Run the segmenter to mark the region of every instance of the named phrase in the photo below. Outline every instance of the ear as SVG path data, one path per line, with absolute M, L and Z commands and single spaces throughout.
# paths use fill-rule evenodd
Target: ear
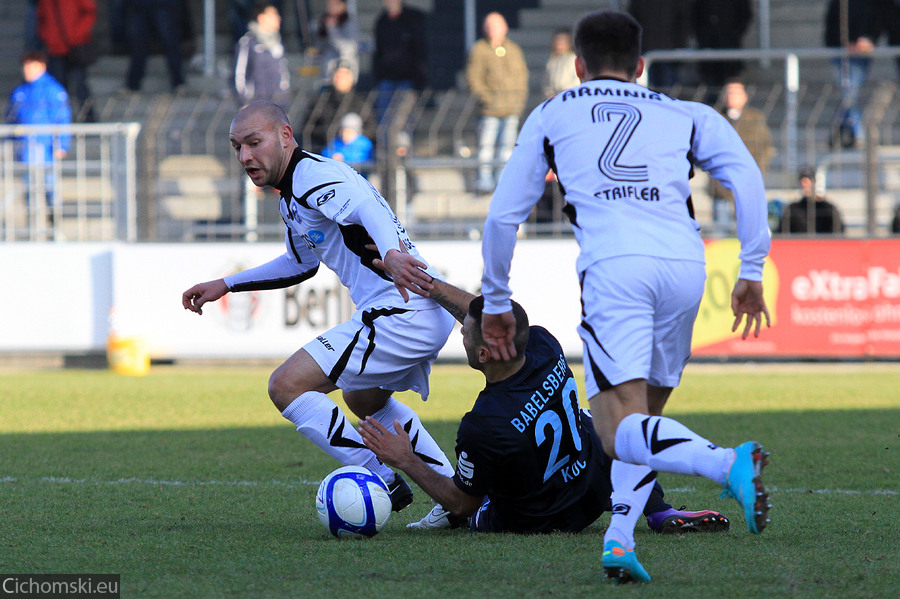
M 640 56 L 635 73 L 634 78 L 635 79 L 639 78 L 643 74 L 645 66 L 645 62 L 642 56 L 641 58 Z
M 483 344 L 479 346 L 478 353 L 478 360 L 479 364 L 485 364 L 493 359 L 490 351 L 487 345 Z
M 579 56 L 575 56 L 575 68 L 576 74 L 580 81 L 583 82 L 585 81 L 586 71 L 585 65 L 583 59 Z
M 290 146 L 291 142 L 293 139 L 293 133 L 291 125 L 284 124 L 281 128 L 280 135 L 282 145 L 286 148 Z

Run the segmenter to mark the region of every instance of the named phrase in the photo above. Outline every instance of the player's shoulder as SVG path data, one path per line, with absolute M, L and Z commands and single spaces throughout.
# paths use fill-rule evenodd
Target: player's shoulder
M 348 174 L 343 163 L 324 156 L 303 150 L 294 168 L 293 177 L 295 188 L 295 195 L 300 195 L 296 192 L 305 189 L 319 188 L 325 185 L 341 183 L 347 180 Z
M 531 325 L 529 331 L 529 346 L 538 344 L 554 348 L 561 348 L 559 341 L 545 328 L 539 325 Z

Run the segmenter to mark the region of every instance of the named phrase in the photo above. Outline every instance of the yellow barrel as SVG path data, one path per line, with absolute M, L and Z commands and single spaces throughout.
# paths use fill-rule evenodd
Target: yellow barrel
M 107 345 L 107 358 L 109 366 L 112 370 L 120 374 L 132 376 L 143 376 L 149 372 L 150 364 L 150 359 L 145 340 L 139 337 L 118 337 L 110 334 Z

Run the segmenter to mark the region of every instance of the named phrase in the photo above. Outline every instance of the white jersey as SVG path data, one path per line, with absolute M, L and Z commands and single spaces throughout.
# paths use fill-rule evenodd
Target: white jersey
M 689 182 L 694 164 L 705 170 L 734 192 L 742 263 L 739 277 L 761 281 L 763 264 L 770 245 L 764 186 L 760 170 L 734 128 L 711 107 L 699 103 L 676 100 L 636 84 L 615 79 L 596 79 L 560 93 L 534 109 L 522 127 L 515 150 L 505 166 L 493 196 L 484 229 L 483 252 L 485 267 L 482 289 L 486 299 L 485 313 L 500 313 L 509 309 L 508 276 L 518 225 L 524 221 L 543 192 L 547 168 L 555 171 L 567 204 L 565 208 L 581 250 L 576 266 L 581 273 L 598 260 L 614 256 L 639 255 L 704 262 L 704 247 L 691 202 Z
M 400 250 L 402 244 L 410 254 L 422 260 L 404 228 L 380 193 L 364 178 L 347 164 L 307 152 L 296 148 L 286 174 L 278 186 L 282 197 L 280 209 L 286 228 L 285 236 L 287 252 L 269 263 L 224 278 L 230 290 L 239 291 L 285 287 L 305 280 L 316 274 L 320 261 L 335 272 L 359 309 L 394 306 L 412 310 L 439 308 L 433 301 L 411 293 L 409 302 L 405 302 L 388 275 L 373 265 L 373 259 L 382 257 L 391 249 Z M 364 247 L 373 243 L 377 245 L 378 252 Z M 441 277 L 430 268 L 426 271 L 432 276 Z

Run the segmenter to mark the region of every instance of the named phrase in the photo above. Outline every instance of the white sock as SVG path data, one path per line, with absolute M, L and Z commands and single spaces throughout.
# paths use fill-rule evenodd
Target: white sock
M 678 422 L 669 418 L 635 413 L 628 416 L 622 420 L 616 432 L 615 448 L 618 458 L 629 463 L 649 466 L 653 470 L 672 473 L 703 476 L 721 484 L 734 460 L 734 451 L 729 448 L 720 448 Z
M 423 425 L 414 410 L 391 396 L 382 409 L 373 414 L 374 418 L 384 425 L 389 431 L 394 432 L 393 421 L 398 420 L 409 435 L 414 452 L 433 469 L 440 474 L 451 478 L 455 471 L 444 452 Z
M 325 394 L 315 391 L 307 391 L 298 397 L 282 412 L 283 416 L 294 424 L 300 433 L 343 465 L 353 465 L 365 467 L 379 475 L 388 485 L 394 481 L 395 474 L 391 469 L 378 460 L 374 453 L 365 446 L 356 428 L 352 426 L 338 406 Z
M 612 513 L 609 526 L 605 534 L 604 542 L 614 539 L 618 541 L 627 549 L 633 549 L 635 545 L 634 536 L 634 529 L 638 520 L 642 514 L 648 498 L 653 488 L 656 477 L 656 473 L 648 467 L 626 463 L 619 460 L 613 460 L 611 467 L 610 477 L 613 489 L 610 499 L 612 506 Z

